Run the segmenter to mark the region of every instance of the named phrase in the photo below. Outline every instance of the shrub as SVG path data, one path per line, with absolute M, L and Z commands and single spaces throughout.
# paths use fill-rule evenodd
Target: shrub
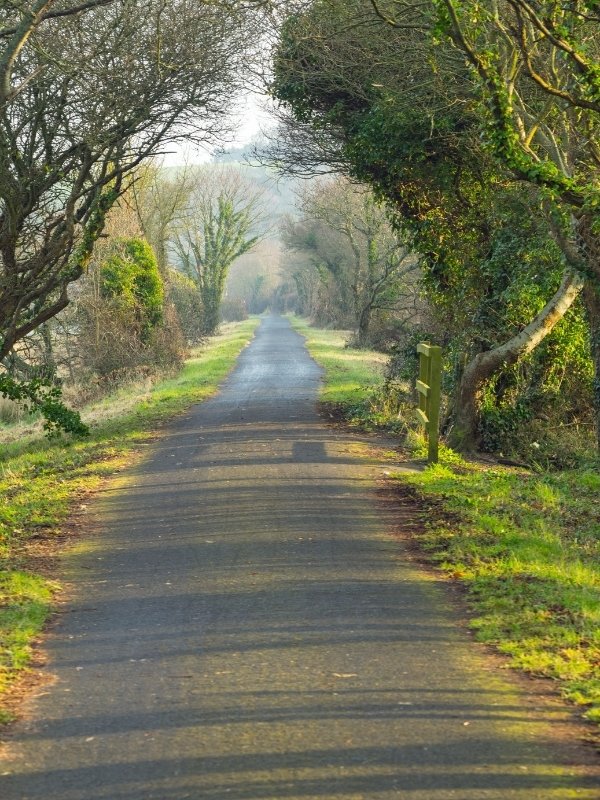
M 102 296 L 113 301 L 123 309 L 132 310 L 142 339 L 147 338 L 151 330 L 162 321 L 164 298 L 164 289 L 156 258 L 149 244 L 143 240 L 136 239 L 116 240 L 115 251 L 100 267 L 100 289 Z
M 227 322 L 243 321 L 248 318 L 248 311 L 244 300 L 240 299 L 225 299 L 221 302 L 220 311 L 221 320 Z
M 186 341 L 190 344 L 196 344 L 202 341 L 204 328 L 203 308 L 200 296 L 195 283 L 189 277 L 172 268 L 168 273 L 167 280 L 167 295 L 174 308 L 178 318 L 181 331 Z

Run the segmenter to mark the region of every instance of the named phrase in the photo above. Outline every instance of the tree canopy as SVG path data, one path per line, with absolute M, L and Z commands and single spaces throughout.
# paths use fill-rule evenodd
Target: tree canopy
M 213 141 L 224 129 L 228 107 L 237 89 L 239 70 L 250 45 L 251 8 L 245 3 L 143 0 L 98 0 L 76 6 L 65 3 L 19 1 L 4 9 L 0 40 L 0 359 L 23 337 L 68 304 L 67 287 L 83 273 L 110 207 L 125 188 L 127 176 L 146 158 L 176 139 Z
M 570 116 L 563 109 L 555 110 L 523 67 L 512 76 L 512 89 L 520 99 L 522 114 L 510 118 L 515 127 L 527 123 L 517 147 L 522 154 L 529 138 L 529 158 L 537 163 L 532 175 L 516 168 L 497 146 L 499 131 L 485 83 L 456 43 L 444 3 L 374 3 L 358 0 L 346 3 L 320 1 L 287 19 L 275 50 L 273 93 L 293 115 L 287 122 L 286 138 L 273 155 L 274 162 L 311 167 L 329 163 L 372 185 L 394 208 L 397 225 L 410 231 L 415 248 L 424 256 L 427 296 L 462 328 L 462 345 L 472 360 L 464 373 L 456 409 L 469 410 L 467 439 L 473 443 L 482 387 L 491 374 L 529 353 L 549 332 L 575 300 L 582 286 L 582 272 L 591 277 L 594 267 L 577 246 L 569 211 L 579 211 L 585 224 L 594 192 L 582 197 L 595 150 L 584 142 L 571 155 L 581 172 L 574 179 L 581 192 L 581 203 L 547 177 L 560 167 L 544 166 L 557 154 L 543 151 L 551 137 L 563 145 L 575 140 L 576 127 L 560 127 Z M 546 239 L 544 259 L 555 282 L 541 307 L 516 330 L 511 330 L 515 316 L 511 308 L 501 322 L 506 290 L 498 296 L 502 284 L 529 280 L 514 264 L 516 256 L 537 247 L 524 222 L 526 218 L 537 219 Z M 488 18 L 479 5 L 470 17 L 462 6 L 471 33 L 489 31 Z M 472 325 L 473 318 L 484 324 L 481 308 L 495 308 L 495 324 Z M 494 64 L 500 63 L 506 47 L 498 38 Z M 528 210 L 518 218 L 510 209 L 520 205 Z M 501 278 L 490 280 L 491 265 Z M 494 20 L 492 4 L 482 4 Z

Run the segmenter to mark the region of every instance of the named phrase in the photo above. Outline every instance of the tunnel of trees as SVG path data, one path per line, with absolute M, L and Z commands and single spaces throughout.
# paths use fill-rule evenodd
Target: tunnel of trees
M 51 427 L 84 432 L 77 415 L 60 402 L 61 385 L 78 386 L 80 402 L 139 372 L 178 369 L 190 347 L 216 331 L 221 321 L 271 309 L 305 315 L 320 325 L 345 329 L 352 346 L 378 348 L 389 355 L 387 391 L 399 391 L 415 377 L 414 343 L 427 338 L 444 346 L 445 434 L 457 449 L 520 453 L 546 432 L 565 431 L 557 464 L 565 463 L 600 437 L 600 304 L 599 219 L 600 19 L 596 3 L 502 2 L 351 0 L 201 2 L 142 0 L 93 0 L 85 4 L 21 1 L 4 10 L 0 30 L 0 393 L 12 402 L 41 410 Z M 276 125 L 250 146 L 214 156 L 210 164 L 166 167 L 160 154 L 184 142 L 216 148 L 226 143 L 232 103 L 250 89 L 271 98 Z

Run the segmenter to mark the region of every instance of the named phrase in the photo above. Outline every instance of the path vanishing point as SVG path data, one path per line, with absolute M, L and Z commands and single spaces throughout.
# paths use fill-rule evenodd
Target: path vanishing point
M 11 739 L 0 782 L 1 800 L 448 800 L 546 800 L 600 797 L 596 770 L 577 761 L 577 750 L 558 734 L 564 719 L 559 705 L 525 698 L 516 679 L 468 637 L 442 584 L 403 557 L 403 543 L 391 535 L 393 511 L 378 500 L 373 488 L 386 463 L 361 437 L 326 426 L 314 409 L 321 373 L 285 319 L 267 316 L 219 394 L 173 422 L 140 463 L 103 489 L 90 508 L 91 535 L 63 559 L 71 596 L 46 638 L 47 672 L 56 677 L 32 700 Z

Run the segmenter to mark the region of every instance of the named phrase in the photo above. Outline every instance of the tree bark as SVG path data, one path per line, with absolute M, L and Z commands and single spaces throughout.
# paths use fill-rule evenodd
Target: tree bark
M 362 309 L 359 316 L 357 343 L 359 347 L 365 347 L 368 343 L 369 334 L 370 330 L 371 314 L 372 309 L 370 304 Z
M 590 348 L 594 369 L 593 397 L 596 426 L 597 447 L 600 452 L 600 237 L 592 231 L 592 221 L 584 215 L 578 222 L 577 229 L 580 249 L 590 272 L 597 280 L 595 285 L 590 279 L 586 283 L 583 296 L 590 328 Z
M 583 277 L 569 268 L 564 274 L 560 286 L 554 295 L 532 321 L 516 335 L 503 344 L 491 350 L 480 353 L 473 358 L 464 370 L 456 396 L 450 439 L 450 445 L 464 452 L 476 450 L 478 444 L 480 415 L 479 408 L 481 393 L 485 383 L 500 369 L 510 366 L 532 351 L 552 330 L 557 323 L 565 314 L 580 293 L 584 285 Z

